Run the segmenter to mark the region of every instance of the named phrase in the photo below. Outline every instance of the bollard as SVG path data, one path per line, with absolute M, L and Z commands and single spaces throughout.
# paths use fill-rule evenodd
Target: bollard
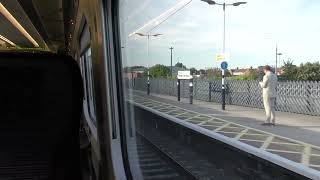
M 148 79 L 147 84 L 147 95 L 150 95 L 150 83 Z
M 192 104 L 193 104 L 193 79 L 190 79 L 189 86 L 189 98 L 190 96 L 189 103 Z
M 177 96 L 179 102 L 180 100 L 180 79 L 178 79 L 177 84 Z
M 226 94 L 225 87 L 225 70 L 222 70 L 222 110 L 225 110 L 225 92 Z

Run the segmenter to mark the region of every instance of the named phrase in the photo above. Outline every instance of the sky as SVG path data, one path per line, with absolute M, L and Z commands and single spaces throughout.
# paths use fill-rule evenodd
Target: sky
M 128 37 L 129 34 L 135 31 L 182 0 L 122 0 L 120 4 L 120 23 L 122 46 L 123 62 L 124 66 L 142 65 L 143 66 L 151 66 L 158 64 L 170 65 L 170 46 L 174 47 L 173 54 L 173 64 L 181 62 L 188 67 L 193 67 L 200 69 L 219 67 L 220 63 L 215 60 L 216 54 L 222 52 L 223 30 L 223 11 L 221 6 L 213 5 L 208 4 L 199 0 L 194 0 L 181 10 L 169 18 L 150 32 L 150 34 L 162 33 L 163 35 L 156 37 L 151 37 L 149 41 L 149 56 L 148 53 L 147 37 L 141 37 L 136 35 Z M 278 51 L 283 54 L 280 58 L 280 66 L 284 60 L 291 59 L 296 64 L 319 61 L 320 57 L 320 25 L 319 21 L 320 13 L 320 1 L 316 0 L 248 0 L 247 4 L 236 7 L 232 6 L 226 7 L 226 51 L 229 55 L 228 63 L 230 68 L 238 68 L 255 67 L 267 64 L 273 66 L 275 65 L 275 54 L 276 44 L 278 47 Z M 226 0 L 225 3 L 232 3 L 236 1 Z M 222 3 L 224 1 L 215 1 Z

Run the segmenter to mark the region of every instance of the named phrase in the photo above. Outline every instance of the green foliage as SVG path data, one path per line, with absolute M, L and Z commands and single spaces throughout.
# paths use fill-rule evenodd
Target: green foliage
M 292 63 L 294 62 L 289 59 L 285 62 L 284 61 L 283 71 L 283 75 L 282 73 L 281 78 L 288 80 L 297 80 L 298 72 L 298 67 Z
M 320 81 L 320 63 L 318 62 L 313 63 L 307 62 L 309 63 L 301 64 L 298 70 L 297 77 L 298 80 L 313 81 Z
M 193 67 L 189 69 L 191 70 L 190 71 L 191 75 L 196 74 L 197 74 L 197 69 Z
M 178 61 L 175 65 L 175 67 L 178 67 L 186 69 L 186 66 L 179 62 Z
M 207 78 L 210 80 L 217 80 L 222 78 L 222 72 L 220 68 L 211 68 L 207 70 Z M 228 77 L 232 76 L 231 75 L 230 71 L 226 70 L 225 72 L 225 76 Z
M 233 76 L 232 79 L 237 80 L 258 80 L 262 76 L 261 72 L 259 72 L 256 70 L 252 68 L 250 70 L 246 71 L 244 75 L 237 76 Z
M 163 65 L 158 64 L 154 66 L 149 69 L 150 73 L 150 76 L 154 78 L 166 78 L 170 76 L 170 68 L 167 67 Z M 147 74 L 146 70 L 144 74 L 146 75 Z
M 123 71 L 127 73 L 130 72 L 131 72 L 138 69 L 142 69 L 142 70 L 146 68 L 143 66 L 132 66 L 130 67 L 125 67 L 124 66 Z
M 257 80 L 259 77 L 259 72 L 257 70 L 251 69 L 245 73 L 244 78 L 246 80 Z
M 283 74 L 280 77 L 286 80 L 293 80 L 312 81 L 320 81 L 320 66 L 319 62 L 312 63 L 308 62 L 304 64 L 302 64 L 298 67 L 292 63 L 294 62 L 289 59 L 288 61 L 284 62 L 283 70 L 284 70 Z

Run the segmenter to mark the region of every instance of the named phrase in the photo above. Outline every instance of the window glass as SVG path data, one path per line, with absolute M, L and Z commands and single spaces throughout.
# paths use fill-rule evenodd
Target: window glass
M 84 100 L 88 99 L 87 98 L 87 90 L 86 75 L 86 71 L 84 59 L 84 56 L 81 56 L 80 59 L 80 68 L 82 76 L 83 83 L 84 87 Z
M 278 177 L 285 179 L 319 179 L 320 169 L 320 91 L 320 67 L 319 60 L 320 24 L 316 23 L 320 15 L 320 1 L 293 0 L 272 1 L 256 0 L 252 1 L 172 0 L 151 1 L 147 0 L 120 0 L 119 6 L 122 70 L 126 109 L 126 142 L 130 169 L 135 179 L 274 179 Z
M 84 78 L 85 86 L 86 106 L 89 115 L 91 120 L 96 121 L 95 101 L 94 90 L 94 85 L 93 70 L 91 52 L 91 48 L 88 48 L 83 54 L 81 57 L 81 60 L 80 60 L 82 68 L 82 73 Z

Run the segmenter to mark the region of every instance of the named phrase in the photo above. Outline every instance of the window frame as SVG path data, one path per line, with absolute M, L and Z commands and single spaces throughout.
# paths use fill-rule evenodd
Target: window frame
M 87 23 L 86 24 L 86 20 L 84 20 L 82 30 L 79 37 L 80 53 L 80 63 L 82 71 L 83 76 L 84 90 L 84 94 L 85 96 L 83 106 L 85 118 L 92 122 L 95 127 L 97 126 L 96 104 L 94 91 L 95 91 L 94 74 L 92 58 L 91 45 L 91 35 L 90 30 Z M 88 56 L 89 51 L 90 55 Z
M 128 134 L 126 126 L 127 126 L 125 111 L 126 106 L 125 105 L 124 92 L 122 69 L 121 43 L 120 34 L 120 16 L 119 12 L 120 4 L 119 0 L 104 0 L 103 6 L 105 14 L 104 19 L 105 26 L 106 30 L 106 34 L 111 36 L 112 34 L 112 39 L 105 39 L 106 42 L 110 42 L 112 43 L 106 44 L 106 48 L 113 50 L 113 56 L 107 64 L 112 67 L 112 71 L 114 78 L 110 78 L 111 83 L 114 87 L 114 90 L 110 91 L 117 96 L 114 96 L 113 104 L 118 105 L 113 109 L 118 112 L 116 122 L 114 122 L 113 126 L 120 126 L 118 127 L 113 127 L 114 130 L 119 128 L 118 135 L 116 138 L 120 140 L 120 144 L 122 160 L 125 175 L 128 180 L 133 180 L 133 174 L 130 163 L 127 145 L 127 140 Z M 114 133 L 117 134 L 117 132 Z
M 87 106 L 88 111 L 90 118 L 94 123 L 96 126 L 96 108 L 95 91 L 94 74 L 93 66 L 92 61 L 91 51 L 91 47 L 89 45 L 89 47 L 85 49 L 81 56 L 84 57 L 84 64 L 86 75 L 85 80 L 86 86 Z M 90 54 L 88 57 L 88 53 L 90 52 Z

